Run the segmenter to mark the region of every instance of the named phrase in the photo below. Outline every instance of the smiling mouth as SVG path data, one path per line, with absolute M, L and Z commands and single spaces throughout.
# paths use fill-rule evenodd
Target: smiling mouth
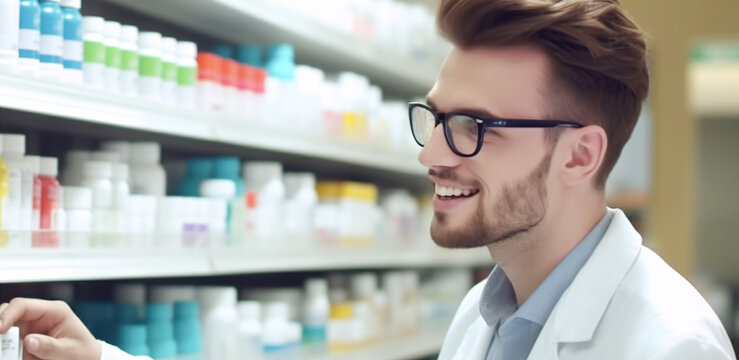
M 435 187 L 435 195 L 442 199 L 448 199 L 465 198 L 473 196 L 479 193 L 479 189 L 465 189 L 442 186 L 437 184 Z

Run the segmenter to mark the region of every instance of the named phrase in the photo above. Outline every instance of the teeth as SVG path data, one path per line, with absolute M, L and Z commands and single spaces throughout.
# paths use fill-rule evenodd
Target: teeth
M 440 196 L 469 196 L 473 191 L 468 189 L 463 189 L 448 187 L 439 185 L 435 185 L 435 190 L 436 194 Z

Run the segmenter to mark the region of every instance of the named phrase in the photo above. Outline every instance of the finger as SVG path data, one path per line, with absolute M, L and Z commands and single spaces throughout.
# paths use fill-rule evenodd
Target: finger
M 67 357 L 74 356 L 67 351 L 64 341 L 40 334 L 32 334 L 24 337 L 24 351 L 36 358 L 41 359 L 66 359 Z
M 63 319 L 65 314 L 65 309 L 62 307 L 67 305 L 60 302 L 21 298 L 14 298 L 5 308 L 0 315 L 0 333 L 6 332 L 10 327 L 15 325 L 20 322 L 33 322 L 45 316 L 44 320 L 53 323 L 57 323 Z

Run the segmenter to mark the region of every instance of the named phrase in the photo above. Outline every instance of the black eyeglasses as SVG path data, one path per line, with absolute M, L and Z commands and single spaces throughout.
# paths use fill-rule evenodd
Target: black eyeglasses
M 464 157 L 471 157 L 477 154 L 481 149 L 486 128 L 551 128 L 558 127 L 581 128 L 582 124 L 572 122 L 553 120 L 494 119 L 486 119 L 459 112 L 444 113 L 438 112 L 427 105 L 422 103 L 409 103 L 409 116 L 412 133 L 416 142 L 422 147 L 428 142 L 436 126 L 442 122 L 445 136 L 448 145 L 455 154 Z

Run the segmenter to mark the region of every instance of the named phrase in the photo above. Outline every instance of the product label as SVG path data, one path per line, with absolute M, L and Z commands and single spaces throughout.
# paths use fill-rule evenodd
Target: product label
M 14 52 L 18 50 L 18 40 L 19 18 L 19 7 L 17 2 L 9 1 L 0 1 L 0 50 L 9 50 Z
M 86 63 L 92 63 L 105 64 L 105 47 L 102 42 L 92 41 L 84 41 L 83 46 L 83 61 Z
M 117 69 L 121 67 L 121 52 L 120 48 L 116 47 L 109 46 L 105 48 L 105 62 L 107 68 Z
M 161 59 L 157 57 L 147 56 L 140 56 L 139 63 L 139 75 L 143 77 L 161 77 L 162 69 L 162 64 Z
M 177 68 L 177 84 L 180 86 L 195 86 L 197 83 L 197 67 L 187 67 L 181 66 Z
M 168 82 L 173 82 L 177 81 L 177 77 L 178 73 L 177 65 L 175 63 L 167 62 L 163 62 L 162 65 L 162 72 L 161 74 L 163 81 Z
M 19 45 L 19 56 L 23 58 L 27 58 L 38 59 L 38 52 L 40 44 L 40 33 L 37 29 L 35 30 L 20 29 L 19 32 L 18 47 Z
M 63 40 L 61 36 L 55 35 L 41 35 L 40 39 L 39 56 L 41 62 L 48 63 L 55 63 L 62 64 L 63 46 Z
M 83 53 L 83 43 L 80 41 L 66 40 L 63 44 L 63 60 L 64 68 L 69 69 L 82 69 Z
M 139 55 L 137 51 L 131 50 L 122 50 L 121 53 L 120 69 L 124 71 L 133 71 L 138 72 L 139 66 Z

